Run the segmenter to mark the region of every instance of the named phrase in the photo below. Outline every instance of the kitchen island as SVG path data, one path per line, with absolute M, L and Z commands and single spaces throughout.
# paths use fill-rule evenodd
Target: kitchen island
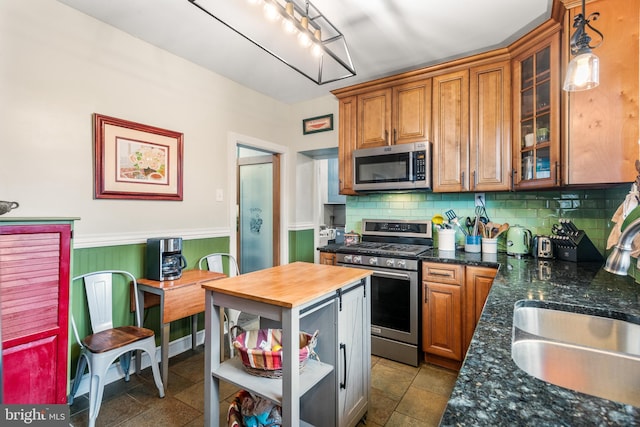
M 274 401 L 282 406 L 283 426 L 298 426 L 304 420 L 319 425 L 353 426 L 368 410 L 370 379 L 370 312 L 368 299 L 371 271 L 365 270 L 297 262 L 203 284 L 206 293 L 205 316 L 205 425 L 216 426 L 219 419 L 219 380 L 223 379 Z M 220 307 L 228 307 L 251 313 L 280 323 L 282 328 L 283 358 L 282 379 L 262 378 L 245 373 L 238 358 L 220 363 Z M 303 328 L 307 331 L 319 330 L 317 352 L 323 362 L 309 360 L 303 370 L 298 369 L 298 335 Z M 304 395 L 312 396 L 306 399 L 300 397 Z
M 587 306 L 624 313 L 637 322 L 640 317 L 640 286 L 630 277 L 617 276 L 602 270 L 602 263 L 575 263 L 556 260 L 540 260 L 530 257 L 519 259 L 500 253 L 495 261 L 483 260 L 481 256 L 457 251 L 454 256 L 441 256 L 436 249 L 421 256 L 425 261 L 458 263 L 483 266 L 500 266 L 492 287 L 440 425 L 449 426 L 577 426 L 615 425 L 627 426 L 640 424 L 640 408 L 596 397 L 557 386 L 538 379 L 521 370 L 511 358 L 512 325 L 514 305 L 517 300 L 536 300 L 574 305 L 577 312 Z

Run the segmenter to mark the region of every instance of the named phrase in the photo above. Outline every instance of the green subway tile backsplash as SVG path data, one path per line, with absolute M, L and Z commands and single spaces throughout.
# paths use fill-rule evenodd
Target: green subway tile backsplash
M 546 191 L 485 193 L 486 209 L 491 221 L 501 223 L 518 224 L 528 228 L 535 234 L 550 235 L 552 225 L 562 218 L 571 219 L 579 228 L 584 230 L 599 250 L 604 254 L 607 240 L 613 224 L 610 220 L 617 207 L 622 203 L 630 188 L 628 183 L 607 189 L 599 190 Z M 346 230 L 361 233 L 361 219 L 429 219 L 436 214 L 442 214 L 452 208 L 459 217 L 475 216 L 474 193 L 440 193 L 416 192 L 399 194 L 388 193 L 346 197 Z

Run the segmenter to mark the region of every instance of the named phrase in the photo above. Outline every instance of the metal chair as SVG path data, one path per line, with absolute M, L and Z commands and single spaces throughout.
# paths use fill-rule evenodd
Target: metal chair
M 141 312 L 136 308 L 135 315 L 135 325 L 113 326 L 113 314 L 114 274 L 123 277 L 122 284 L 126 286 L 126 294 L 130 294 L 129 281 L 133 284 L 133 297 L 138 308 L 137 280 L 130 272 L 115 270 L 107 270 L 89 273 L 72 278 L 72 283 L 79 279 L 83 279 L 90 316 L 92 334 L 80 339 L 73 314 L 70 316 L 75 337 L 81 349 L 75 377 L 68 400 L 72 405 L 86 367 L 88 367 L 90 376 L 89 399 L 89 426 L 94 427 L 101 406 L 107 371 L 112 363 L 118 358 L 125 377 L 125 381 L 129 381 L 129 370 L 133 351 L 144 351 L 149 355 L 154 379 L 161 398 L 165 396 L 164 389 L 156 356 L 155 336 L 152 330 L 142 327 Z M 117 306 L 123 306 L 122 302 L 116 301 Z M 130 307 L 128 300 L 125 307 Z
M 233 277 L 240 274 L 238 265 L 236 259 L 232 255 L 225 253 L 214 253 L 204 256 L 199 260 L 198 269 L 203 270 L 205 260 L 209 271 L 224 273 L 224 259 L 227 259 L 229 267 L 228 276 Z M 233 338 L 231 333 L 231 329 L 238 324 L 238 321 L 241 311 L 229 308 L 225 308 L 224 333 L 228 335 L 229 352 L 230 357 L 234 357 Z

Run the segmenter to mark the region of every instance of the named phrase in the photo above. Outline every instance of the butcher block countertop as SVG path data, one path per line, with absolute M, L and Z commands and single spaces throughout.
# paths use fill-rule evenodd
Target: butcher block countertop
M 279 266 L 206 283 L 201 286 L 207 290 L 288 308 L 299 306 L 337 290 L 349 284 L 364 278 L 373 274 L 368 270 L 300 262 Z

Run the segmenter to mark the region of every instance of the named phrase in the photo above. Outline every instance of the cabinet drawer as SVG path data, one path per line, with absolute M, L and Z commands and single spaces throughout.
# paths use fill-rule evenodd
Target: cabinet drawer
M 422 262 L 422 280 L 439 283 L 463 285 L 464 277 L 464 266 L 462 265 L 440 263 Z

